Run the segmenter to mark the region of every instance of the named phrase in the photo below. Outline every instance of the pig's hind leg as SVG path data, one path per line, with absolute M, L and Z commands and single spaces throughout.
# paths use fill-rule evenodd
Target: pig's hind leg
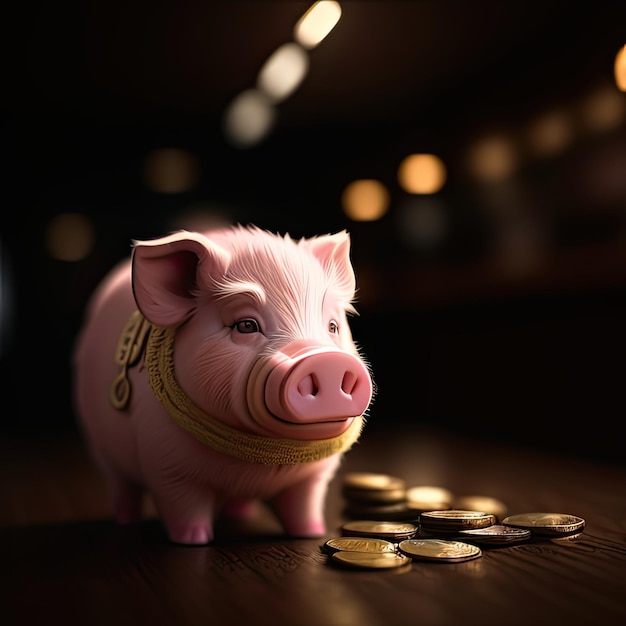
M 142 504 L 144 492 L 144 488 L 131 481 L 118 470 L 108 462 L 100 455 L 96 454 L 95 457 L 104 478 L 107 490 L 115 518 L 118 523 L 124 525 L 140 521 L 142 517 Z

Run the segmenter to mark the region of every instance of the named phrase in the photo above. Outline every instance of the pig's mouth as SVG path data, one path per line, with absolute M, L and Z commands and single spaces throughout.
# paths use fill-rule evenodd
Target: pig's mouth
M 327 424 L 340 423 L 344 423 L 355 418 L 349 417 L 322 420 L 316 421 L 310 421 L 305 423 L 301 422 L 294 421 L 279 417 L 279 416 L 272 414 L 273 418 L 283 423 L 293 425 L 300 427 L 305 427 L 308 425 L 314 425 L 326 423 Z
M 329 417 L 321 419 L 310 419 L 306 421 L 297 420 L 277 415 L 264 404 L 249 407 L 252 418 L 262 434 L 269 437 L 285 437 L 304 440 L 325 439 L 335 437 L 345 432 L 356 421 L 361 421 L 361 416 L 335 417 Z
M 262 426 L 271 429 L 272 434 L 277 435 L 277 422 L 285 427 L 284 435 L 299 439 L 323 439 L 335 436 L 344 432 L 356 417 L 347 417 L 318 420 L 312 420 L 305 422 L 290 420 L 276 415 L 268 411 L 268 415 L 272 417 L 273 423 L 265 422 Z

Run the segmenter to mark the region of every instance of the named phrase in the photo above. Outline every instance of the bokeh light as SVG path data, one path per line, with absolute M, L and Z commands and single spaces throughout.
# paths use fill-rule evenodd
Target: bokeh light
M 447 175 L 446 168 L 444 164 L 440 158 L 432 154 L 412 154 L 403 159 L 398 169 L 398 180 L 401 187 L 407 192 L 417 194 L 431 194 L 435 193 L 441 189 L 445 183 Z
M 224 130 L 227 138 L 235 147 L 246 148 L 252 146 L 263 140 L 274 126 L 277 114 L 274 106 L 266 94 L 256 89 L 248 89 L 239 94 L 229 105 L 224 115 Z
M 195 186 L 199 178 L 200 168 L 197 158 L 190 151 L 177 148 L 161 148 L 151 151 L 147 156 L 144 163 L 144 180 L 146 187 L 152 191 L 163 193 L 182 193 L 188 191 Z
M 339 20 L 342 14 L 340 3 L 332 0 L 320 0 L 312 5 L 299 20 L 294 29 L 294 39 L 304 47 L 310 49 L 318 45 L 330 32 L 335 27 Z
M 66 212 L 58 215 L 51 220 L 47 227 L 45 237 L 46 248 L 50 256 L 56 260 L 72 262 L 83 260 L 91 253 L 95 242 L 95 231 L 92 223 L 84 214 L 73 212 Z
M 614 65 L 614 69 L 615 81 L 618 88 L 621 92 L 626 92 L 626 45 L 624 45 L 618 52 L 615 59 Z
M 537 154 L 543 156 L 551 156 L 563 151 L 571 142 L 573 137 L 571 122 L 567 114 L 563 111 L 558 110 L 546 113 L 531 123 L 528 132 L 528 142 L 532 150 Z
M 616 91 L 613 86 L 606 86 L 597 89 L 591 93 L 583 100 L 581 108 L 581 115 L 584 126 L 589 130 L 595 132 L 602 132 L 614 130 L 626 121 L 626 105 L 625 96 L 620 92 Z
M 491 182 L 503 180 L 513 174 L 517 165 L 517 153 L 515 147 L 510 139 L 504 135 L 493 135 L 479 141 L 469 150 L 469 167 L 474 176 L 482 182 Z
M 286 43 L 278 48 L 265 62 L 259 73 L 257 83 L 258 89 L 264 93 L 275 103 L 281 102 L 294 92 L 301 83 L 308 72 L 309 66 L 308 54 L 302 47 L 295 43 Z
M 344 189 L 341 199 L 342 206 L 345 214 L 351 219 L 355 221 L 374 221 L 379 219 L 388 212 L 390 204 L 390 194 L 386 186 L 378 180 L 372 179 L 359 179 L 348 184 Z

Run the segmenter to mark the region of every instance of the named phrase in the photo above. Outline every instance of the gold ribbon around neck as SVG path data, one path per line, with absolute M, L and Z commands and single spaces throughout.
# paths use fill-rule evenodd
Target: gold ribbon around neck
M 145 354 L 145 361 L 148 371 L 150 384 L 155 395 L 174 420 L 197 439 L 217 451 L 249 462 L 267 465 L 292 465 L 317 461 L 332 455 L 345 452 L 359 439 L 363 425 L 363 416 L 355 417 L 346 431 L 338 436 L 326 439 L 306 440 L 267 437 L 246 433 L 233 428 L 207 414 L 191 400 L 177 382 L 174 371 L 173 351 L 176 328 L 150 325 Z M 141 324 L 137 335 L 142 344 L 147 339 Z M 125 331 L 130 327 L 136 328 L 138 320 L 131 317 Z M 124 363 L 121 375 L 125 375 L 128 363 Z M 123 343 L 124 333 L 119 342 Z M 141 315 L 136 311 L 133 316 Z

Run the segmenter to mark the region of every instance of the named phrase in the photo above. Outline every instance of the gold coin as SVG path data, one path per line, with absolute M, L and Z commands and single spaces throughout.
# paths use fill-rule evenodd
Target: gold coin
M 551 542 L 556 543 L 562 543 L 575 541 L 581 537 L 585 533 L 581 532 L 573 532 L 575 533 L 565 534 L 561 536 L 552 536 L 549 538 Z
M 407 505 L 415 510 L 426 511 L 450 509 L 454 498 L 452 492 L 445 488 L 436 486 L 421 485 L 411 487 L 406 490 L 406 495 Z
M 404 502 L 393 503 L 389 504 L 379 504 L 355 502 L 350 502 L 345 509 L 345 514 L 352 519 L 364 519 L 382 521 L 405 521 L 416 520 L 419 516 L 419 512 L 412 509 Z
M 405 489 L 405 482 L 402 478 L 382 473 L 364 472 L 350 472 L 344 475 L 342 484 L 344 489 L 381 490 Z
M 344 567 L 367 569 L 380 569 L 397 568 L 411 563 L 411 558 L 401 554 L 388 552 L 380 553 L 357 552 L 347 551 L 337 551 L 331 555 L 331 561 Z
M 322 546 L 322 550 L 327 553 L 331 554 L 338 551 L 352 551 L 378 553 L 395 552 L 395 547 L 393 543 L 379 538 L 357 537 L 336 537 L 327 540 Z
M 454 540 L 432 539 L 408 539 L 400 542 L 398 548 L 400 552 L 413 559 L 420 560 L 450 562 L 460 562 L 470 560 L 481 556 L 482 552 L 480 548 L 474 545 Z
M 458 531 L 459 539 L 487 545 L 508 545 L 528 540 L 531 536 L 531 532 L 527 529 L 496 524 L 485 528 L 465 530 Z
M 343 536 L 348 536 L 371 537 L 389 539 L 398 541 L 412 537 L 417 533 L 418 528 L 415 524 L 406 522 L 381 521 L 371 520 L 355 520 L 344 523 L 341 528 Z
M 561 513 L 541 512 L 530 512 L 532 513 L 517 514 L 506 517 L 502 522 L 503 525 L 519 527 L 528 529 L 533 533 L 552 536 L 558 536 L 582 531 L 585 525 L 585 521 L 583 518 L 573 515 Z
M 507 506 L 501 501 L 496 498 L 487 496 L 473 495 L 467 495 L 465 496 L 459 497 L 454 500 L 454 509 L 460 509 L 471 510 L 484 512 L 492 514 L 498 519 L 501 519 L 507 515 L 508 511 Z
M 470 510 L 451 509 L 449 510 L 428 511 L 420 514 L 420 522 L 423 527 L 428 530 L 436 529 L 439 530 L 456 530 L 482 528 L 496 524 L 496 519 L 494 515 L 486 512 Z
M 352 488 L 344 487 L 341 494 L 347 499 L 351 501 L 356 501 L 370 503 L 377 503 L 384 504 L 401 502 L 405 500 L 405 488 L 399 488 L 371 489 Z

